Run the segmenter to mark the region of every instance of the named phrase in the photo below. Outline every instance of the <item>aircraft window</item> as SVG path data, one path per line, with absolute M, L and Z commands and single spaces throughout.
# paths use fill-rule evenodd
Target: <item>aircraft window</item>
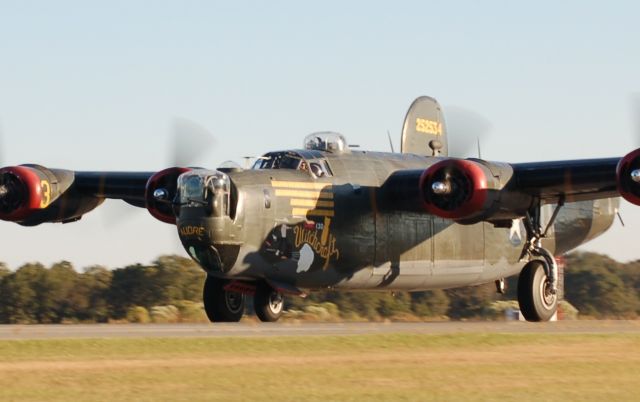
M 309 168 L 311 172 L 316 178 L 328 176 L 332 176 L 331 170 L 328 167 L 326 161 L 322 160 L 309 160 Z
M 323 177 L 324 175 L 324 173 L 322 169 L 318 163 L 312 163 L 310 164 L 311 168 L 311 172 L 317 177 Z
M 333 176 L 333 174 L 328 162 L 323 160 L 321 164 L 325 173 L 325 175 L 329 176 Z
M 322 158 L 316 159 L 309 159 L 305 160 L 301 155 L 295 152 L 288 151 L 286 152 L 279 152 L 267 154 L 257 159 L 251 169 L 287 169 L 298 170 L 310 173 L 314 178 L 324 177 L 333 175 L 327 161 Z
M 318 133 L 313 133 L 305 137 L 303 145 L 305 149 L 332 152 L 348 152 L 349 150 L 345 137 L 339 133 L 331 132 L 316 132 Z
M 267 161 L 271 158 L 264 156 L 262 157 L 257 158 L 252 167 L 253 170 L 262 169 L 266 169 L 266 167 L 262 167 L 267 165 Z
M 299 154 L 291 152 L 285 152 L 281 153 L 269 154 L 258 159 L 254 164 L 253 169 L 294 169 L 307 170 L 309 169 L 302 169 L 303 163 L 306 168 L 306 164 Z
M 182 191 L 182 195 L 185 200 L 194 199 L 199 200 L 203 198 L 203 188 L 202 184 L 203 180 L 200 176 L 194 175 L 189 177 L 188 177 L 183 187 Z
M 280 162 L 277 168 L 282 169 L 302 169 L 301 167 L 304 162 L 298 157 L 291 156 L 287 155 L 285 155 L 280 158 Z

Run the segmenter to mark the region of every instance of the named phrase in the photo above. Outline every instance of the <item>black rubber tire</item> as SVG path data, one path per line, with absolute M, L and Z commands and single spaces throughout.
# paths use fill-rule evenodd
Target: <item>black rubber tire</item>
M 254 309 L 257 316 L 262 322 L 275 322 L 281 317 L 284 309 L 284 298 L 282 294 L 276 291 L 267 284 L 261 284 L 256 287 L 256 291 L 254 297 Z
M 549 321 L 557 310 L 557 295 L 550 292 L 550 284 L 547 279 L 543 261 L 535 260 L 529 262 L 523 269 L 520 274 L 518 281 L 518 300 L 521 313 L 527 321 L 536 322 Z
M 203 299 L 205 311 L 210 322 L 239 322 L 243 315 L 245 308 L 245 298 L 244 294 L 226 291 L 224 287 L 228 281 L 217 278 L 211 276 L 207 276 L 203 290 Z

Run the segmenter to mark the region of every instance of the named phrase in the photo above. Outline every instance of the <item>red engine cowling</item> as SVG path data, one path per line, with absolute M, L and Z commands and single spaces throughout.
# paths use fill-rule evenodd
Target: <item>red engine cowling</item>
M 191 170 L 190 168 L 172 167 L 155 173 L 148 181 L 146 185 L 145 192 L 146 205 L 148 210 L 152 216 L 161 221 L 170 224 L 176 224 L 176 216 L 172 202 L 177 192 L 177 180 L 180 175 Z M 154 192 L 159 189 L 163 189 L 167 191 L 167 195 L 164 200 L 160 200 L 154 197 Z
M 41 210 L 46 209 L 51 203 L 57 199 L 62 192 L 60 188 L 60 181 L 52 171 L 40 166 L 12 166 L 0 168 L 0 219 L 8 221 L 19 222 L 27 218 Z
M 457 159 L 445 159 L 433 165 L 424 171 L 420 179 L 420 192 L 422 196 L 424 209 L 434 215 L 453 220 L 465 220 L 471 218 L 484 209 L 489 197 L 490 178 L 482 165 L 473 161 Z M 434 190 L 434 185 L 442 187 Z
M 0 169 L 0 188 L 2 192 L 0 199 L 0 219 L 10 221 L 19 221 L 30 215 L 39 209 L 43 203 L 43 189 L 41 183 L 41 179 L 33 169 L 22 166 L 14 166 Z
M 636 205 L 640 205 L 640 149 L 631 152 L 621 159 L 617 166 L 616 173 L 618 190 L 621 196 L 628 201 Z
M 489 221 L 495 224 L 500 224 L 522 216 L 531 202 L 531 196 L 509 189 L 508 185 L 513 175 L 513 169 L 511 165 L 474 159 L 463 159 L 448 158 L 440 161 L 429 167 L 422 173 L 419 183 L 419 189 L 423 207 L 428 213 L 464 224 L 471 224 L 481 221 Z

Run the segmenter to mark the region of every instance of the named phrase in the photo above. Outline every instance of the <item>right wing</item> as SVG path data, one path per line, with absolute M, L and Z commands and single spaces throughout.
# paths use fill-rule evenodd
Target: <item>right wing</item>
M 472 159 L 432 158 L 433 163 L 422 170 L 402 170 L 394 172 L 384 184 L 381 193 L 381 203 L 387 207 L 415 211 L 420 210 L 465 224 L 469 224 L 484 221 L 499 223 L 522 217 L 541 204 L 591 200 L 621 196 L 636 205 L 640 205 L 640 179 L 640 149 L 620 158 L 570 160 L 547 162 L 517 163 L 513 164 Z

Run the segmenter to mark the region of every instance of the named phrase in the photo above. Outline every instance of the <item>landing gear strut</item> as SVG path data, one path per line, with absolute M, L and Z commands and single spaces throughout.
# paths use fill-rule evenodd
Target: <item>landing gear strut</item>
M 225 290 L 226 281 L 208 275 L 205 281 L 203 292 L 204 307 L 208 318 L 211 322 L 238 322 L 242 317 L 245 307 L 245 296 L 241 293 Z
M 540 202 L 527 214 L 524 221 L 527 232 L 527 242 L 523 250 L 521 259 L 530 259 L 521 272 L 518 281 L 518 300 L 521 312 L 527 321 L 549 321 L 556 311 L 558 299 L 557 295 L 558 269 L 554 256 L 542 246 L 542 239 L 546 237 L 558 214 L 560 209 L 564 204 L 564 199 L 561 197 L 544 231 L 541 222 L 541 206 Z
M 254 310 L 259 319 L 264 322 L 275 322 L 280 318 L 283 312 L 284 302 L 284 298 L 282 294 L 274 289 L 266 283 L 262 283 L 256 287 L 256 291 L 254 297 Z

